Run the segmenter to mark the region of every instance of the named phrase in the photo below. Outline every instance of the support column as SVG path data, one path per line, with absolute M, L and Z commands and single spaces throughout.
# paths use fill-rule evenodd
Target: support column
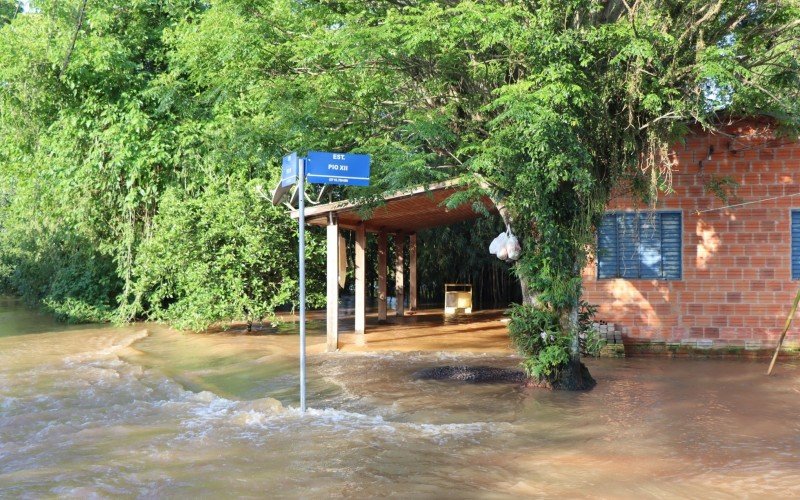
M 397 233 L 394 238 L 396 259 L 395 264 L 395 280 L 396 302 L 396 316 L 404 316 L 404 242 L 405 237 L 402 233 Z
M 327 351 L 332 352 L 338 350 L 338 295 L 339 291 L 338 278 L 339 258 L 338 260 L 339 244 L 339 233 L 338 222 L 334 214 L 329 214 L 327 229 L 327 271 L 326 276 L 327 304 L 326 326 L 327 338 Z
M 360 335 L 365 333 L 365 316 L 366 266 L 366 229 L 362 221 L 356 229 L 355 250 L 355 332 Z
M 417 296 L 418 292 L 417 281 L 417 234 L 412 234 L 409 238 L 409 259 L 410 257 L 409 266 L 409 311 L 417 311 Z
M 379 322 L 385 322 L 387 319 L 387 234 L 381 230 L 378 237 L 378 318 Z

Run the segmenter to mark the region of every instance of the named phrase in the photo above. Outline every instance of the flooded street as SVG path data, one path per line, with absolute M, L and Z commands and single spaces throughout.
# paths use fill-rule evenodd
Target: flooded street
M 153 324 L 122 327 L 59 325 L 8 300 L 0 303 L 0 496 L 254 496 L 315 498 L 320 496 L 479 497 L 555 496 L 582 497 L 707 497 L 800 495 L 800 370 L 796 364 L 780 364 L 776 376 L 765 378 L 766 363 L 653 359 L 589 360 L 588 364 L 599 385 L 589 393 L 550 392 L 509 385 L 476 385 L 416 380 L 412 376 L 419 369 L 446 364 L 516 367 L 517 357 L 493 354 L 345 353 L 309 356 L 309 413 L 303 417 L 297 410 L 297 336 L 282 331 L 266 335 L 187 335 Z M 324 337 L 315 333 L 308 343 L 323 344 Z

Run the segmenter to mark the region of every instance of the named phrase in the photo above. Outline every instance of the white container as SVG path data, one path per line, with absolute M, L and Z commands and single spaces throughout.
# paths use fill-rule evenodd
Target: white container
M 445 284 L 445 306 L 444 311 L 445 315 L 467 314 L 471 314 L 472 310 L 472 284 Z

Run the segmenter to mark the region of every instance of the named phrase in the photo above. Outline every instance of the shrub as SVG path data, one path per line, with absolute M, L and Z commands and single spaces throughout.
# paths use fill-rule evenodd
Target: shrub
M 509 334 L 515 347 L 526 358 L 523 362 L 523 367 L 528 375 L 539 379 L 556 377 L 560 368 L 569 363 L 572 334 L 563 330 L 557 313 L 542 307 L 514 304 L 510 310 Z M 604 342 L 592 327 L 591 322 L 597 307 L 581 301 L 579 312 L 579 335 L 584 339 L 586 348 L 590 348 L 592 353 L 598 353 Z
M 107 305 L 101 304 L 94 304 L 78 299 L 69 297 L 59 301 L 54 299 L 48 298 L 43 299 L 43 304 L 46 310 L 54 315 L 57 320 L 72 324 L 85 323 L 99 323 L 108 322 L 113 316 L 113 309 Z
M 208 185 L 198 196 L 192 196 L 173 188 L 164 195 L 150 235 L 141 245 L 134 272 L 135 299 L 127 312 L 150 319 L 168 321 L 178 327 L 197 331 L 205 329 L 213 323 L 244 320 L 250 323 L 273 317 L 276 308 L 293 303 L 297 288 L 296 223 L 291 220 L 282 207 L 273 207 L 256 195 L 252 183 Z M 322 246 L 309 237 L 309 255 L 319 253 Z M 315 284 L 310 280 L 310 304 L 319 302 Z
M 24 214 L 17 214 L 7 211 L 0 222 L 0 291 L 19 295 L 28 305 L 41 306 L 55 314 L 59 320 L 71 323 L 96 322 L 105 322 L 111 319 L 116 297 L 121 291 L 121 281 L 117 276 L 115 263 L 111 257 L 98 251 L 81 235 L 71 234 L 73 228 L 55 227 L 40 228 L 23 218 Z
M 590 325 L 585 330 L 581 331 L 580 336 L 582 348 L 582 353 L 591 356 L 598 356 L 602 348 L 606 345 L 607 341 L 599 335 L 598 331 Z

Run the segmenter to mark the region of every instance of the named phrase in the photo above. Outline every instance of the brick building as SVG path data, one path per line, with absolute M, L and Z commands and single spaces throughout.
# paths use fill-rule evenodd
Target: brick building
M 739 345 L 759 340 L 765 345 L 775 345 L 800 282 L 800 142 L 777 138 L 766 120 L 752 120 L 732 124 L 721 134 L 696 133 L 674 149 L 676 165 L 672 185 L 675 193 L 660 196 L 655 212 L 625 196 L 614 197 L 598 233 L 598 252 L 584 271 L 585 300 L 599 306 L 597 318 L 614 324 L 627 341 L 671 341 L 710 339 L 714 345 Z M 800 340 L 800 320 L 790 330 L 787 340 Z M 718 192 L 727 191 L 730 196 L 724 202 Z

